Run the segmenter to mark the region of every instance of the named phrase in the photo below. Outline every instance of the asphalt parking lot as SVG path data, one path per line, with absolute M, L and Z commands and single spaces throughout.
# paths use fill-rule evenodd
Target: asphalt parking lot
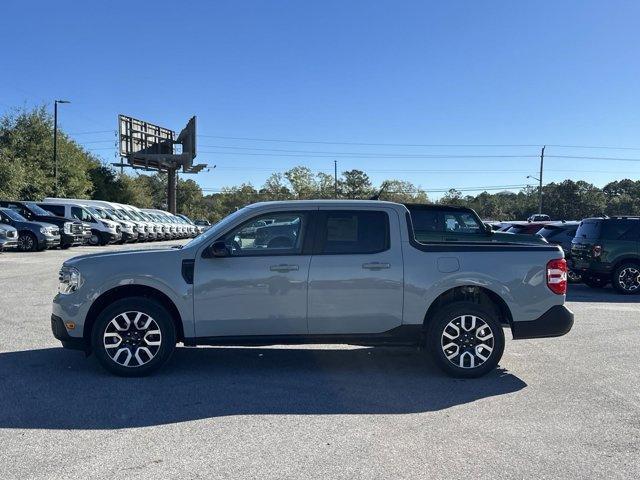
M 626 298 L 608 289 L 599 291 L 580 285 L 570 286 L 569 305 L 576 315 L 575 327 L 565 338 L 507 342 L 500 370 L 478 380 L 452 380 L 438 371 L 421 351 L 401 349 L 330 346 L 248 348 L 179 348 L 169 364 L 155 376 L 139 379 L 114 378 L 81 353 L 63 350 L 50 333 L 50 303 L 57 287 L 57 272 L 65 257 L 123 247 L 82 247 L 67 251 L 0 254 L 0 478 L 256 478 L 261 479 L 336 478 L 568 478 L 637 478 L 640 474 L 640 296 Z

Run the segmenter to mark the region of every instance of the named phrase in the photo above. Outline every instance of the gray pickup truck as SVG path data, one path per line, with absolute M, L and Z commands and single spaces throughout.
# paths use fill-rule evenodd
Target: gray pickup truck
M 505 344 L 503 328 L 510 328 L 514 339 L 560 336 L 571 330 L 574 315 L 564 306 L 566 289 L 566 264 L 560 247 L 540 244 L 440 242 L 422 243 L 415 239 L 410 214 L 404 205 L 378 201 L 291 201 L 252 204 L 232 214 L 183 247 L 93 254 L 67 260 L 60 271 L 59 293 L 54 297 L 51 324 L 54 336 L 66 347 L 92 352 L 107 370 L 126 377 L 149 374 L 167 361 L 179 341 L 186 346 L 207 345 L 344 344 L 373 346 L 392 345 L 426 347 L 437 365 L 450 375 L 476 377 L 494 369 L 501 358 Z

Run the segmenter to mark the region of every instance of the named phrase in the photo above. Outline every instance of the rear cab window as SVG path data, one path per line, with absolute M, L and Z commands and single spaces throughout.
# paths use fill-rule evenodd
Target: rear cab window
M 438 234 L 447 235 L 477 235 L 485 233 L 485 227 L 475 215 L 471 212 L 432 208 L 424 208 L 409 205 L 407 207 L 410 214 L 414 238 L 417 242 L 425 244 L 437 241 L 442 241 L 443 237 L 434 236 Z

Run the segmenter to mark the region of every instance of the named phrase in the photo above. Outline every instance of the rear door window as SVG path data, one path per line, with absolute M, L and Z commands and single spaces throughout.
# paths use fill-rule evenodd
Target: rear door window
M 337 211 L 325 211 L 320 214 L 320 240 L 318 250 L 318 254 L 370 254 L 382 252 L 389 248 L 389 222 L 387 213 L 382 211 L 354 211 L 341 210 Z
M 618 220 L 612 220 L 603 222 L 602 229 L 602 238 L 609 240 L 635 240 L 637 237 L 637 230 L 638 220 L 623 219 Z
M 63 217 L 65 216 L 65 210 L 64 206 L 46 204 L 42 204 L 44 205 L 40 205 L 48 212 L 52 212 L 51 213 L 56 216 Z

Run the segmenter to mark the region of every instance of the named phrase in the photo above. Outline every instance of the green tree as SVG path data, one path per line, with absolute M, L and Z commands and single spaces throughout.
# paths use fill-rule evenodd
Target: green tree
M 354 169 L 342 173 L 342 179 L 340 182 L 340 196 L 349 199 L 369 199 L 374 193 L 373 187 L 368 175 L 364 172 L 360 170 Z
M 381 185 L 379 199 L 382 200 L 404 203 L 430 203 L 427 194 L 424 190 L 417 187 L 411 182 L 399 180 L 384 180 Z

